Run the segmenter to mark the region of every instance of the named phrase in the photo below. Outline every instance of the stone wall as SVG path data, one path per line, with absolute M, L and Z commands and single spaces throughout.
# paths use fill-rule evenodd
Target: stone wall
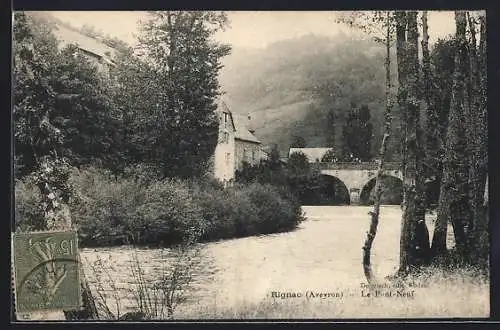
M 235 168 L 240 169 L 244 160 L 250 164 L 258 164 L 263 156 L 261 148 L 261 144 L 244 140 L 236 139 L 235 142 Z

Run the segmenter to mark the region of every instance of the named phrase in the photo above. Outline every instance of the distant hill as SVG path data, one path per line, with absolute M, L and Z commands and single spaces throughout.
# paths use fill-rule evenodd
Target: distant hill
M 358 105 L 367 104 L 371 110 L 374 130 L 373 152 L 377 151 L 381 138 L 381 130 L 385 105 L 384 48 L 370 40 L 355 40 L 343 33 L 333 37 L 307 35 L 271 44 L 262 49 L 234 48 L 232 53 L 225 60 L 220 79 L 232 112 L 251 115 L 255 134 L 264 144 L 277 143 L 282 155 L 286 155 L 293 136 L 298 135 L 304 137 L 308 147 L 326 147 L 327 113 L 332 109 L 335 114 L 336 149 L 341 147 L 341 128 L 344 121 L 344 114 L 351 106 L 351 101 Z

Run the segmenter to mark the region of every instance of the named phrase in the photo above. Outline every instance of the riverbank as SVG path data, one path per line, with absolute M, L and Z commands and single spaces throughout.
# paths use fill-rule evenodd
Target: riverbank
M 174 315 L 175 319 L 222 318 L 310 318 L 401 317 L 478 317 L 487 316 L 489 312 L 489 287 L 487 278 L 477 279 L 473 270 L 453 275 L 437 274 L 428 278 L 426 287 L 416 288 L 412 299 L 382 297 L 370 298 L 362 296 L 361 283 L 365 283 L 361 259 L 361 248 L 369 221 L 367 213 L 370 207 L 308 207 L 303 207 L 307 219 L 295 231 L 202 244 L 199 258 L 200 262 L 194 271 L 192 287 L 186 297 L 186 301 L 180 304 Z M 133 249 L 129 247 L 83 249 L 81 253 L 87 264 L 99 256 L 109 270 L 109 277 L 117 282 L 115 291 L 107 284 L 110 307 L 114 304 L 113 293 L 118 292 L 124 311 L 132 310 L 133 300 L 127 308 L 126 299 L 134 285 L 130 270 L 130 262 L 135 252 L 143 267 L 146 278 L 154 279 L 167 264 L 165 258 L 169 249 Z M 400 207 L 384 206 L 381 210 L 381 222 L 373 247 L 372 260 L 376 277 L 383 283 L 386 276 L 393 274 L 398 266 L 398 252 L 401 212 Z M 306 296 L 307 291 L 318 293 L 343 293 L 342 297 L 329 296 L 325 298 Z M 303 297 L 275 298 L 272 292 L 287 293 L 303 293 Z M 96 285 L 95 277 L 90 271 L 86 271 L 92 286 Z M 107 278 L 106 272 L 102 269 L 101 278 Z M 431 230 L 432 218 L 428 224 Z
M 286 188 L 259 183 L 237 184 L 224 188 L 221 183 L 210 178 L 184 179 L 163 179 L 143 169 L 133 169 L 119 176 L 115 176 L 109 171 L 94 166 L 80 169 L 73 168 L 68 180 L 72 189 L 67 203 L 73 226 L 78 230 L 79 247 L 96 247 L 128 245 L 166 247 L 193 241 L 204 242 L 282 232 L 294 230 L 303 219 L 300 203 Z M 33 178 L 28 177 L 16 182 L 15 191 L 16 205 L 16 231 L 41 230 L 44 226 L 44 212 L 41 194 Z
M 480 318 L 489 316 L 489 289 L 488 278 L 475 276 L 474 272 L 457 271 L 446 275 L 439 273 L 435 274 L 427 279 L 428 284 L 421 284 L 411 288 L 376 291 L 372 292 L 373 296 L 367 296 L 368 292 L 359 287 L 358 289 L 345 289 L 329 290 L 334 292 L 324 292 L 321 297 L 321 291 L 317 290 L 319 294 L 307 297 L 308 291 L 303 291 L 301 297 L 274 298 L 269 296 L 256 303 L 241 303 L 225 309 L 215 305 L 199 307 L 184 315 L 179 315 L 179 318 L 192 319 L 332 319 L 387 318 Z M 338 292 L 344 293 L 342 297 L 338 298 Z M 392 297 L 387 294 L 393 292 Z M 301 294 L 299 290 L 295 295 Z

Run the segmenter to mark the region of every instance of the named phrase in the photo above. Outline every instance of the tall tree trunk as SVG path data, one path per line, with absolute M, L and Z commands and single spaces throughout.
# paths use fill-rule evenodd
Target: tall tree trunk
M 367 278 L 368 283 L 372 283 L 374 279 L 371 267 L 371 263 L 370 259 L 372 243 L 376 235 L 379 220 L 382 189 L 381 181 L 384 171 L 384 164 L 386 152 L 386 145 L 391 134 L 392 110 L 392 102 L 390 92 L 391 88 L 390 59 L 391 27 L 390 12 L 387 12 L 387 21 L 385 45 L 386 49 L 385 69 L 386 73 L 386 104 L 384 133 L 379 154 L 379 164 L 375 186 L 375 197 L 373 211 L 370 212 L 371 218 L 370 227 L 363 248 L 363 265 L 365 277 Z
M 479 49 L 477 49 L 476 28 L 476 20 L 467 12 L 467 18 L 471 39 L 469 46 L 470 70 L 470 76 L 468 92 L 471 106 L 468 117 L 469 121 L 468 127 L 470 131 L 467 135 L 472 137 L 471 142 L 469 177 L 470 189 L 469 195 L 471 207 L 471 217 L 467 232 L 470 243 L 471 252 L 481 250 L 480 243 L 480 238 L 485 235 L 484 231 L 487 229 L 485 225 L 484 194 L 487 172 L 486 160 L 487 156 L 487 137 L 486 104 L 483 100 L 482 82 L 482 74 L 486 74 L 486 70 L 480 67 L 484 63 L 481 59 L 481 48 L 485 46 L 484 39 L 484 19 L 480 29 L 480 38 Z
M 469 78 L 467 82 L 467 91 L 469 103 L 467 118 L 467 134 L 471 139 L 469 146 L 469 197 L 472 216 L 471 217 L 467 227 L 468 231 L 473 231 L 478 213 L 478 206 L 482 205 L 481 201 L 482 197 L 479 191 L 478 178 L 480 174 L 479 163 L 479 157 L 478 148 L 480 144 L 478 133 L 479 125 L 476 116 L 478 116 L 480 110 L 479 79 L 478 65 L 476 47 L 477 42 L 475 28 L 475 21 L 467 11 L 466 17 L 469 28 L 471 41 L 468 45 L 469 74 Z
M 407 134 L 406 115 L 407 84 L 406 53 L 406 31 L 407 23 L 405 11 L 398 11 L 395 13 L 396 35 L 396 50 L 398 74 L 398 89 L 397 100 L 402 119 L 401 118 L 402 146 L 402 167 L 403 173 L 406 166 L 406 153 L 405 142 Z M 399 272 L 405 271 L 409 263 L 409 256 L 407 246 L 409 244 L 410 238 L 408 227 L 408 223 L 403 216 L 401 227 L 400 248 L 400 263 Z M 406 208 L 407 202 L 407 190 L 403 188 L 403 202 L 402 204 L 403 212 Z
M 418 43 L 419 32 L 418 34 L 417 12 L 416 11 L 411 14 L 408 24 L 409 29 L 408 38 L 412 51 L 410 57 L 412 71 L 414 75 L 414 79 L 412 79 L 411 91 L 412 97 L 415 101 L 412 125 L 415 127 L 416 135 L 416 148 L 415 153 L 416 175 L 415 185 L 416 193 L 416 217 L 417 217 L 413 234 L 414 261 L 414 265 L 418 266 L 427 264 L 429 260 L 430 251 L 429 232 L 425 220 L 426 207 L 424 183 L 425 185 L 425 152 L 424 137 L 421 118 L 421 102 L 422 94 L 420 90 L 419 76 L 420 70 Z
M 423 192 L 422 163 L 420 117 L 420 104 L 418 88 L 418 74 L 419 70 L 418 53 L 418 38 L 417 11 L 409 11 L 406 16 L 408 31 L 406 47 L 407 93 L 406 103 L 402 110 L 406 112 L 405 135 L 405 144 L 404 144 L 406 159 L 404 165 L 403 176 L 404 205 L 403 210 L 400 261 L 399 273 L 407 273 L 411 267 L 420 265 L 426 262 L 428 251 L 428 234 L 425 222 L 422 196 Z
M 49 182 L 44 181 L 38 183 L 39 190 L 46 199 L 45 220 L 45 230 L 52 231 L 68 231 L 75 230 L 71 217 L 68 205 L 65 200 L 59 196 Z M 83 307 L 82 310 L 70 310 L 47 312 L 39 312 L 31 313 L 29 320 L 40 320 L 55 319 L 60 320 L 83 319 L 97 319 L 98 315 L 92 294 L 84 273 L 83 266 L 78 255 L 78 265 L 80 273 L 80 283 Z M 39 166 L 43 170 L 47 167 L 54 166 L 54 164 L 46 163 L 47 160 L 42 160 Z M 53 150 L 53 160 L 58 159 L 57 153 Z
M 441 182 L 440 159 L 439 155 L 441 148 L 439 122 L 439 117 L 437 113 L 435 104 L 432 95 L 430 69 L 430 59 L 428 45 L 428 30 L 427 13 L 425 10 L 422 15 L 423 35 L 422 45 L 423 53 L 424 94 L 427 107 L 426 136 L 426 162 L 429 168 L 429 176 L 437 182 Z M 447 223 L 436 223 L 434 230 L 432 245 L 430 253 L 432 257 L 440 256 L 446 252 L 446 247 Z
M 422 29 L 423 35 L 421 45 L 422 43 L 422 52 L 423 58 L 422 62 L 423 72 L 423 94 L 426 107 L 426 118 L 425 141 L 425 145 L 426 159 L 425 163 L 426 169 L 425 177 L 431 181 L 440 182 L 441 173 L 440 172 L 440 154 L 441 144 L 439 122 L 439 117 L 437 112 L 435 98 L 433 90 L 433 80 L 431 74 L 430 56 L 428 42 L 429 38 L 428 31 L 427 11 L 423 11 L 422 16 Z
M 488 169 L 488 121 L 487 98 L 487 52 L 486 19 L 484 14 L 479 16 L 480 24 L 480 35 L 478 65 L 480 74 L 479 75 L 480 103 L 480 125 L 479 129 L 480 139 L 482 142 L 480 145 L 480 157 L 481 169 L 486 175 L 485 181 L 480 181 L 481 187 L 480 185 L 479 191 L 484 191 L 487 199 Z
M 463 253 L 466 246 L 466 238 L 463 224 L 468 222 L 469 197 L 467 188 L 468 184 L 468 166 L 466 145 L 469 141 L 466 137 L 465 127 L 467 101 L 465 97 L 465 76 L 467 61 L 467 54 L 465 34 L 466 22 L 465 13 L 459 11 L 455 13 L 456 27 L 456 37 L 457 47 L 455 57 L 455 69 L 453 77 L 452 95 L 449 116 L 449 122 L 446 137 L 446 145 L 443 166 L 443 173 L 436 226 L 433 242 L 433 250 L 436 257 L 442 254 L 443 247 L 439 245 L 443 240 L 442 236 L 446 237 L 446 232 L 444 228 L 451 221 L 453 228 L 457 250 Z
M 401 147 L 402 161 L 401 170 L 403 170 L 405 165 L 405 148 L 404 148 L 406 129 L 406 113 L 404 109 L 406 105 L 407 93 L 406 85 L 407 87 L 406 50 L 406 28 L 407 24 L 406 19 L 406 11 L 398 11 L 395 13 L 396 35 L 396 48 L 398 80 L 397 102 L 400 109 L 401 115 Z

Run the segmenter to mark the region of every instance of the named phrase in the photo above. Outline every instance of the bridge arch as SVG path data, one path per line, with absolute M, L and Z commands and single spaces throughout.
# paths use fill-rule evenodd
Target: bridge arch
M 382 204 L 397 205 L 401 204 L 403 199 L 403 182 L 401 177 L 397 175 L 391 174 L 386 174 L 382 176 L 382 191 L 381 202 Z M 372 205 L 374 201 L 373 200 L 373 195 L 376 182 L 376 176 L 372 177 L 364 184 L 360 194 L 359 201 L 361 205 Z
M 345 183 L 340 178 L 330 175 L 320 174 L 311 186 L 304 193 L 301 200 L 304 205 L 350 205 L 350 196 L 349 191 Z

